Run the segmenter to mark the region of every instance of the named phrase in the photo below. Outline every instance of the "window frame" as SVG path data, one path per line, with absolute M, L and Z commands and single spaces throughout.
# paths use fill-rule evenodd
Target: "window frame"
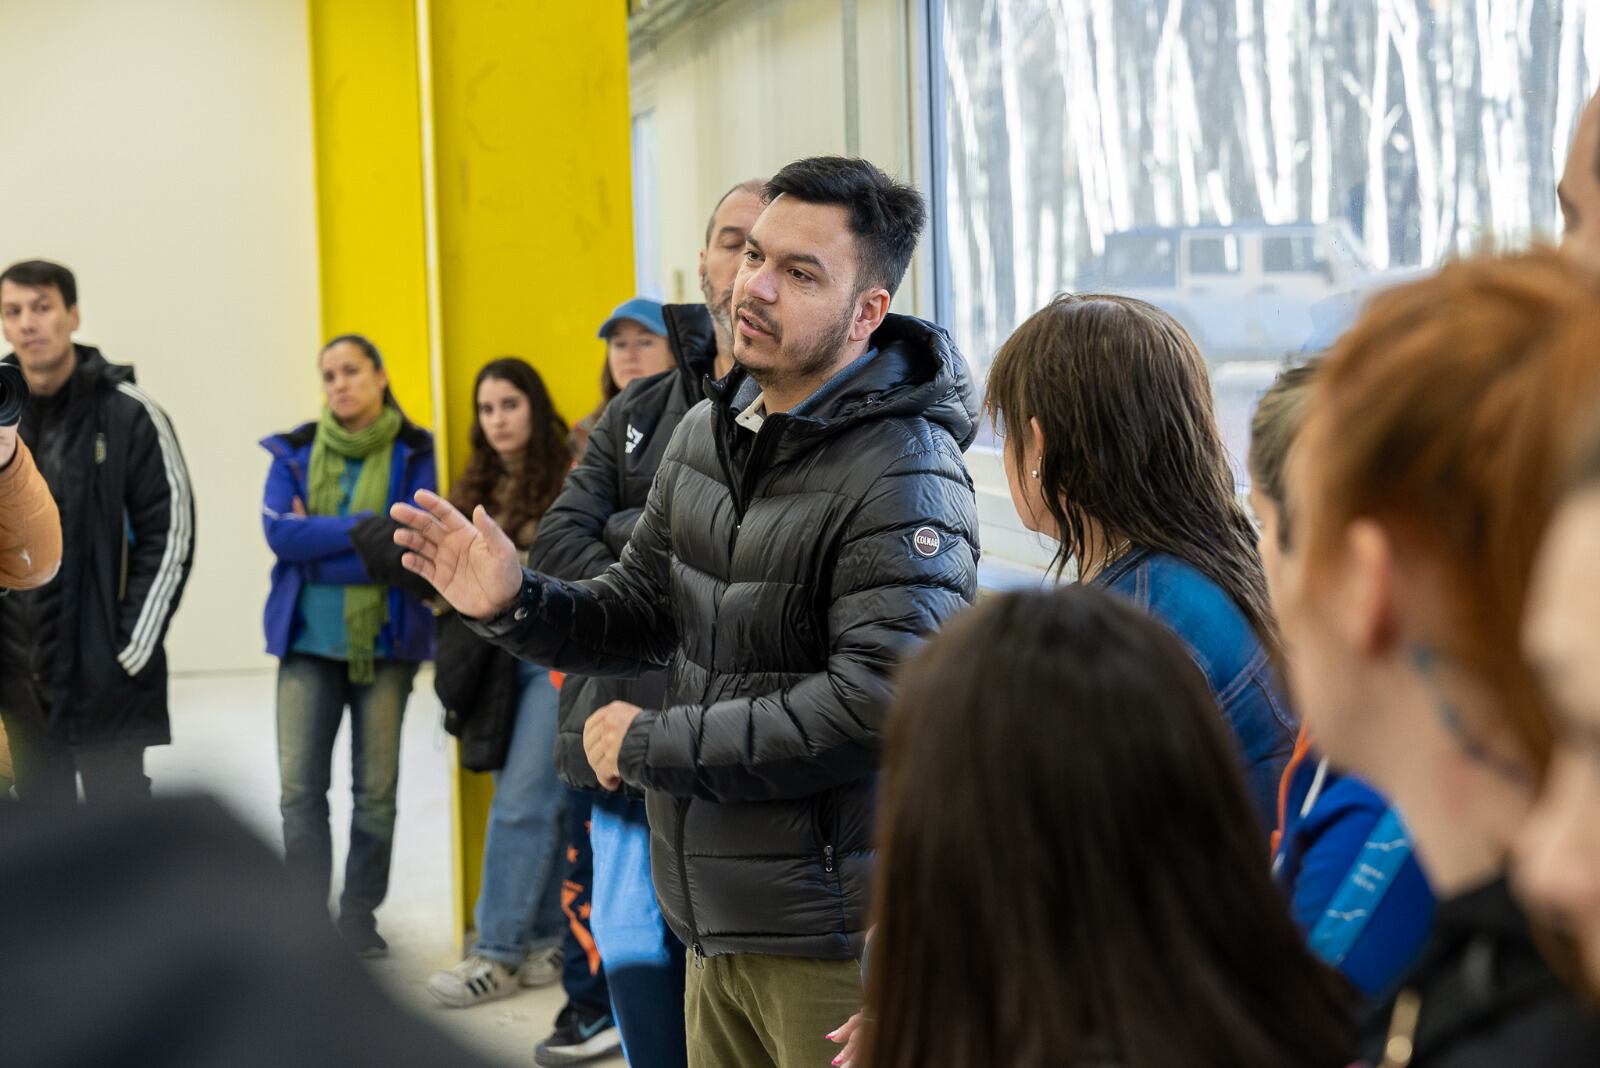
M 907 0 L 911 41 L 914 102 L 911 112 L 913 143 L 922 147 L 915 155 L 929 207 L 928 245 L 931 262 L 931 319 L 942 325 L 952 321 L 955 303 L 946 216 L 949 206 L 949 187 L 944 168 L 948 147 L 946 132 L 947 110 L 943 55 L 946 0 Z M 984 590 L 1038 586 L 1048 581 L 1047 571 L 1055 553 L 1053 542 L 1026 529 L 1012 503 L 1002 450 L 992 444 L 975 444 L 964 454 L 976 493 L 981 550 L 979 581 Z M 981 399 L 984 383 L 976 382 Z M 963 353 L 972 369 L 971 355 Z

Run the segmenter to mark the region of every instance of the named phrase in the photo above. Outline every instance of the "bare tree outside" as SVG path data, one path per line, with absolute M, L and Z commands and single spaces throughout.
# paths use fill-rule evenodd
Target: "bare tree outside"
M 947 227 L 954 332 L 980 370 L 1015 325 L 1062 289 L 1109 288 L 1152 298 L 1183 320 L 1214 364 L 1280 361 L 1348 321 L 1365 291 L 1481 247 L 1512 247 L 1556 235 L 1560 220 L 1554 190 L 1577 116 L 1600 76 L 1600 0 L 944 0 Z

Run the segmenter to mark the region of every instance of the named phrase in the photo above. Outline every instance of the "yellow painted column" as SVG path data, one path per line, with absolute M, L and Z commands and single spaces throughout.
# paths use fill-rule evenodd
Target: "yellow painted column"
M 448 464 L 440 481 L 459 475 L 470 453 L 474 377 L 483 363 L 503 355 L 521 355 L 537 368 L 569 423 L 587 413 L 596 402 L 604 350 L 594 332 L 610 308 L 632 294 L 633 264 L 626 10 L 622 4 L 537 0 L 495 5 L 476 0 L 309 0 L 324 333 L 366 333 L 384 352 L 395 393 L 410 417 L 434 430 Z M 459 769 L 452 758 L 454 929 L 465 932 L 478 891 L 491 779 Z
M 367 334 L 383 353 L 397 399 L 413 421 L 432 428 L 425 253 L 423 174 L 414 0 L 312 0 L 309 4 L 323 338 L 349 332 Z M 304 354 L 309 374 L 315 353 Z
M 538 368 L 563 416 L 575 421 L 596 403 L 603 348 L 594 333 L 612 307 L 632 295 L 633 267 L 626 9 L 622 3 L 534 0 L 492 5 L 471 0 L 430 0 L 438 179 L 446 398 L 455 456 L 462 457 L 470 424 L 472 378 L 483 363 L 502 355 L 520 355 Z
M 452 464 L 458 473 L 469 453 L 473 381 L 481 365 L 504 354 L 524 357 L 541 373 L 561 414 L 571 423 L 596 404 L 604 349 L 594 333 L 609 310 L 632 293 L 633 263 L 626 10 L 622 4 L 539 0 L 490 5 L 479 0 L 426 0 L 430 13 L 445 421 Z M 458 911 L 464 925 L 477 895 L 490 786 L 488 776 L 459 775 L 456 812 Z

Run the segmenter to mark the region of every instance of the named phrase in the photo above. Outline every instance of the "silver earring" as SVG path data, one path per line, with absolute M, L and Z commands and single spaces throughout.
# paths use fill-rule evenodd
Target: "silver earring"
M 1039 477 L 1039 472 L 1038 468 L 1034 468 L 1031 472 L 1031 477 L 1037 480 Z

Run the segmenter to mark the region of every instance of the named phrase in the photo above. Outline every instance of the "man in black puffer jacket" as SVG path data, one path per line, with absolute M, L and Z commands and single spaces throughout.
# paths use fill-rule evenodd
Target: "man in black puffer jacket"
M 690 1065 L 821 1063 L 833 1053 L 824 1036 L 859 1007 L 859 958 L 867 921 L 873 791 L 892 669 L 926 634 L 970 602 L 976 593 L 977 521 L 974 494 L 961 454 L 976 432 L 976 397 L 966 366 L 942 328 L 887 312 L 925 219 L 921 197 L 863 161 L 828 158 L 791 163 L 768 184 L 769 205 L 752 230 L 733 294 L 738 368 L 679 424 L 621 561 L 597 579 L 572 584 L 520 569 L 510 541 L 480 510 L 470 522 L 433 494 L 418 494 L 424 509 L 395 506 L 407 566 L 425 576 L 481 633 L 526 658 L 580 674 L 632 675 L 665 664 L 669 698 L 655 710 L 614 703 L 591 716 L 584 733 L 588 756 L 603 786 L 640 786 L 648 793 L 655 886 L 668 922 L 693 952 L 685 1001 Z

